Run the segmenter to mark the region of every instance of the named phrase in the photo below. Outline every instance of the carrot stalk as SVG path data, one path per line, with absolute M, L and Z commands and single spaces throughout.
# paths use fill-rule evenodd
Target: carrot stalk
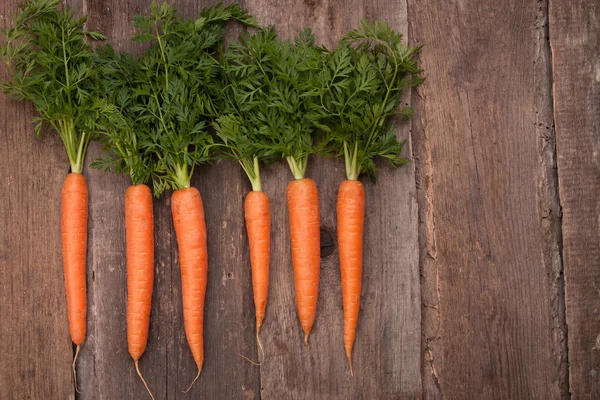
M 207 236 L 202 199 L 199 192 L 196 188 L 190 187 L 175 191 L 172 196 L 172 213 L 179 250 L 179 256 L 181 273 L 184 325 L 186 335 L 193 357 L 198 368 L 198 374 L 186 392 L 189 391 L 200 375 L 204 361 L 203 334 L 204 307 L 207 281 L 208 262 L 207 245 Z
M 125 202 L 126 245 L 127 249 L 127 286 L 128 290 L 127 307 L 127 326 L 128 350 L 135 363 L 135 368 L 144 385 L 152 398 L 154 398 L 139 370 L 138 362 L 146 348 L 148 336 L 154 276 L 154 248 L 153 225 L 153 213 L 152 196 L 150 188 L 144 184 L 130 186 L 126 191 Z
M 337 205 L 338 241 L 341 274 L 344 318 L 344 344 L 351 375 L 353 375 L 352 362 L 352 351 L 355 338 L 360 305 L 362 278 L 363 244 L 365 197 L 363 185 L 360 181 L 352 180 L 344 180 L 340 186 Z
M 308 338 L 315 321 L 319 287 L 320 261 L 320 222 L 318 190 L 314 181 L 308 177 L 291 181 L 287 187 L 287 196 L 289 216 L 296 300 L 300 322 L 305 335 L 304 342 L 308 346 Z
M 61 226 L 62 248 L 69 326 L 70 335 L 73 342 L 77 345 L 77 349 L 73 364 L 74 382 L 77 389 L 75 365 L 80 346 L 84 343 L 86 334 L 87 301 L 86 294 L 86 264 L 87 242 L 88 196 L 87 182 L 81 173 L 71 173 L 66 176 L 62 189 L 62 217 Z

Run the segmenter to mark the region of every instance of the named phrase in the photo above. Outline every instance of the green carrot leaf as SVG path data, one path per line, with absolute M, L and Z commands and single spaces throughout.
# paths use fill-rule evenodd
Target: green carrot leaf
M 136 131 L 143 132 L 144 140 L 139 146 L 155 155 L 156 164 L 152 166 L 153 171 L 151 175 L 156 196 L 168 189 L 176 190 L 190 186 L 191 176 L 196 165 L 215 160 L 216 146 L 213 136 L 208 128 L 218 116 L 216 105 L 222 86 L 222 68 L 216 57 L 223 45 L 226 22 L 232 19 L 254 26 L 256 22 L 242 9 L 236 5 L 227 6 L 219 5 L 202 10 L 197 20 L 180 18 L 173 7 L 165 2 L 161 4 L 153 1 L 148 14 L 135 17 L 136 40 L 149 43 L 149 47 L 137 61 L 137 66 L 131 85 L 131 96 L 135 99 L 129 111 Z
M 243 35 L 239 41 L 232 42 L 222 61 L 226 82 L 221 93 L 220 103 L 224 116 L 217 121 L 216 128 L 222 146 L 226 148 L 225 154 L 243 163 L 256 158 L 262 162 L 267 163 L 279 158 L 286 158 L 296 179 L 304 178 L 309 155 L 315 153 L 317 148 L 314 141 L 314 133 L 317 128 L 317 114 L 309 108 L 310 98 L 315 96 L 314 84 L 320 65 L 321 50 L 314 46 L 314 36 L 310 30 L 303 31 L 293 42 L 280 40 L 272 27 L 252 34 Z
M 110 107 L 97 101 L 94 96 L 99 80 L 93 61 L 93 51 L 87 39 L 103 40 L 104 36 L 97 32 L 84 32 L 85 17 L 78 17 L 67 7 L 60 9 L 58 0 L 27 0 L 20 7 L 19 11 L 15 14 L 13 27 L 2 31 L 6 41 L 0 52 L 3 62 L 7 65 L 10 79 L 0 85 L 5 92 L 18 100 L 28 100 L 33 103 L 38 114 L 34 119 L 36 136 L 40 136 L 44 124 L 50 125 L 57 131 L 65 146 L 71 167 L 71 171 L 81 173 L 87 147 L 90 139 L 98 134 L 98 123 L 100 118 L 110 111 Z
M 403 43 L 401 34 L 395 32 L 384 22 L 373 23 L 363 20 L 359 29 L 349 32 L 342 40 L 338 49 L 326 52 L 322 60 L 322 69 L 315 84 L 318 100 L 312 104 L 313 109 L 319 116 L 319 126 L 323 132 L 320 149 L 323 153 L 345 158 L 347 178 L 356 180 L 361 173 L 365 173 L 375 180 L 376 173 L 375 157 L 385 158 L 393 168 L 405 164 L 406 160 L 400 156 L 403 143 L 397 140 L 394 125 L 394 118 L 397 114 L 404 118 L 410 118 L 413 110 L 405 106 L 398 111 L 403 91 L 423 83 L 422 70 L 417 66 L 416 56 L 422 47 L 409 47 Z

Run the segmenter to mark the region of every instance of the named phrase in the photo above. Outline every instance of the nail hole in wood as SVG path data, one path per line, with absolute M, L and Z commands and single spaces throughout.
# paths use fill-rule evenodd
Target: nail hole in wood
M 329 231 L 325 229 L 320 229 L 321 258 L 325 258 L 333 253 L 335 249 L 335 242 L 333 236 Z

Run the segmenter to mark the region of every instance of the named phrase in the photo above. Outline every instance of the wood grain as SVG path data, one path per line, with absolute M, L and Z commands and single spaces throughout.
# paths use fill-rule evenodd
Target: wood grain
M 600 8 L 597 2 L 550 0 L 550 40 L 553 56 L 554 110 L 558 156 L 559 191 L 563 214 L 563 256 L 566 287 L 566 315 L 568 326 L 569 373 L 571 393 L 574 400 L 600 398 L 600 202 Z
M 428 79 L 416 97 L 416 119 L 413 126 L 421 215 L 420 237 L 423 298 L 423 394 L 425 399 L 457 398 L 514 399 L 555 399 L 565 395 L 561 367 L 564 360 L 564 348 L 561 344 L 559 309 L 554 309 L 561 290 L 556 280 L 560 272 L 560 259 L 557 255 L 556 216 L 549 216 L 555 222 L 548 224 L 545 220 L 556 205 L 555 188 L 546 189 L 552 185 L 551 128 L 547 50 L 539 31 L 545 13 L 543 2 L 439 2 L 409 0 L 412 40 L 425 46 L 421 58 Z
M 417 212 L 413 164 L 394 171 L 382 164 L 377 185 L 365 180 L 367 211 L 366 217 L 363 289 L 356 344 L 354 350 L 354 378 L 349 375 L 343 344 L 343 317 L 338 252 L 332 246 L 337 238 L 335 210 L 338 186 L 345 177 L 343 161 L 311 158 L 307 175 L 315 180 L 319 188 L 322 232 L 322 256 L 320 289 L 316 320 L 307 349 L 302 342 L 303 336 L 296 310 L 290 248 L 289 230 L 285 192 L 287 184 L 293 178 L 287 166 L 280 164 L 263 172 L 263 187 L 272 199 L 272 267 L 270 297 L 262 333 L 266 351 L 266 362 L 261 369 L 262 399 L 346 399 L 403 399 L 418 398 L 420 391 L 420 297 L 418 277 Z M 385 19 L 396 30 L 407 33 L 406 3 L 320 1 L 312 2 L 249 0 L 246 7 L 264 24 L 275 24 L 282 37 L 291 38 L 307 26 L 313 29 L 318 42 L 332 47 L 346 31 L 358 27 L 360 18 Z M 409 138 L 409 124 L 403 122 L 398 129 L 399 138 Z
M 247 0 L 240 2 L 264 24 L 274 24 L 286 39 L 310 26 L 320 42 L 330 46 L 363 18 L 386 20 L 414 43 L 426 45 L 420 58 L 427 77 L 425 85 L 405 101 L 416 107 L 415 121 L 398 125 L 398 136 L 409 140 L 404 154 L 413 161 L 396 171 L 381 164 L 377 186 L 363 179 L 366 191 L 365 264 L 360 318 L 354 354 L 355 378 L 348 375 L 342 340 L 343 322 L 335 211 L 337 189 L 345 174 L 342 161 L 311 158 L 307 175 L 316 180 L 320 192 L 322 248 L 321 281 L 317 317 L 308 349 L 304 347 L 295 305 L 285 188 L 292 175 L 284 163 L 263 170 L 263 187 L 270 197 L 272 210 L 272 257 L 269 302 L 261 334 L 266 350 L 266 362 L 260 369 L 241 359 L 239 353 L 257 359 L 248 245 L 243 220 L 243 196 L 251 189 L 245 176 L 233 161 L 197 168 L 193 182 L 203 195 L 209 236 L 209 278 L 205 316 L 205 369 L 190 394 L 181 394 L 196 373 L 183 328 L 178 257 L 168 194 L 155 201 L 155 283 L 148 347 L 139 364 L 157 399 L 413 399 L 569 399 L 600 398 L 600 271 L 600 155 L 600 7 L 592 0 L 541 0 L 500 2 L 412 0 L 371 2 L 364 0 Z M 49 131 L 37 142 L 30 121 L 34 108 L 0 94 L 0 221 L 5 228 L 0 233 L 0 399 L 75 399 L 69 367 L 73 354 L 68 332 L 60 240 L 60 189 L 69 165 L 58 135 Z M 88 336 L 78 363 L 80 399 L 146 398 L 146 393 L 133 368 L 126 346 L 126 273 L 122 200 L 129 179 L 85 168 L 90 192 L 88 275 Z M 130 42 L 132 16 L 148 9 L 151 0 L 66 0 L 76 11 L 89 13 L 87 29 L 104 31 L 116 48 L 137 52 L 142 49 Z M 203 7 L 218 0 L 178 0 L 173 2 L 183 15 L 193 17 Z M 0 24 L 7 27 L 19 1 L 0 0 Z M 88 162 L 102 154 L 96 143 L 89 148 Z M 567 353 L 565 313 L 569 328 Z M 2 66 L 0 80 L 7 76 Z

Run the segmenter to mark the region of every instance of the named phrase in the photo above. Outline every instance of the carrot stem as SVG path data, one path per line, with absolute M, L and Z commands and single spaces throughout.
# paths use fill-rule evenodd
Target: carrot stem
M 344 140 L 344 154 L 346 171 L 347 179 L 350 180 L 357 180 L 360 173 L 360 169 L 357 162 L 358 154 L 358 141 L 355 142 L 354 147 L 354 151 L 350 151 L 348 143 Z
M 187 162 L 182 165 L 176 165 L 175 170 L 174 178 L 175 182 L 180 189 L 189 188 L 191 184 L 191 175 L 189 172 Z
M 238 161 L 248 177 L 250 181 L 252 186 L 252 190 L 256 192 L 262 192 L 262 187 L 261 183 L 260 170 L 259 160 L 257 156 L 254 156 L 251 162 L 248 158 L 239 159 Z
M 300 180 L 304 178 L 307 166 L 307 158 L 305 157 L 297 160 L 292 156 L 288 156 L 286 159 L 293 175 L 296 180 Z

